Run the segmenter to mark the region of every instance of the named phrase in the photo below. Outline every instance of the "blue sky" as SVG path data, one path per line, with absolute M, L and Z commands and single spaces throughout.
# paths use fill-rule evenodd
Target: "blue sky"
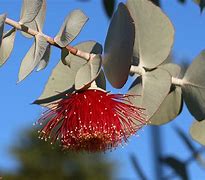
M 16 85 L 18 73 L 21 61 L 30 47 L 33 41 L 24 38 L 18 33 L 15 43 L 15 47 L 11 56 L 7 63 L 0 70 L 0 81 L 1 85 L 0 92 L 0 124 L 0 169 L 5 169 L 9 170 L 15 168 L 16 162 L 9 154 L 8 150 L 11 145 L 18 143 L 19 134 L 25 127 L 32 127 L 33 122 L 38 118 L 42 111 L 41 106 L 30 105 L 41 93 L 52 69 L 60 58 L 60 51 L 56 48 L 52 48 L 52 53 L 49 66 L 42 72 L 34 73 L 21 83 Z M 175 42 L 173 48 L 174 56 L 178 64 L 184 59 L 190 62 L 201 50 L 205 49 L 205 12 L 201 15 L 198 7 L 190 0 L 183 6 L 179 4 L 174 0 L 169 1 L 163 0 L 162 5 L 164 10 L 173 23 L 175 28 Z M 48 0 L 47 15 L 44 31 L 48 35 L 53 36 L 57 33 L 64 19 L 71 10 L 76 9 L 80 9 L 84 11 L 90 19 L 78 38 L 72 44 L 88 40 L 95 40 L 103 44 L 105 39 L 109 21 L 105 15 L 100 0 L 94 0 L 86 2 L 74 0 Z M 136 175 L 130 162 L 129 157 L 131 153 L 135 154 L 141 164 L 149 179 L 153 179 L 154 170 L 153 169 L 151 138 L 151 132 L 149 127 L 145 127 L 140 133 L 140 137 L 132 137 L 130 143 L 123 148 L 119 148 L 112 152 L 107 153 L 108 159 L 116 163 L 117 171 L 115 178 L 124 178 L 135 179 Z M 173 129 L 174 126 L 180 126 L 187 134 L 193 118 L 185 107 L 181 115 L 173 122 L 161 127 L 163 148 L 162 154 L 167 155 L 175 155 L 183 160 L 189 157 L 189 153 L 176 134 Z M 0 0 L 0 13 L 6 12 L 10 18 L 17 20 L 20 14 L 21 0 Z M 194 163 L 189 165 L 189 174 L 192 179 L 201 179 L 205 178 L 205 171 Z M 120 90 L 115 90 L 108 86 L 108 90 L 115 92 Z M 129 87 L 130 81 L 127 85 L 121 92 L 123 92 Z M 195 147 L 200 147 L 197 143 Z

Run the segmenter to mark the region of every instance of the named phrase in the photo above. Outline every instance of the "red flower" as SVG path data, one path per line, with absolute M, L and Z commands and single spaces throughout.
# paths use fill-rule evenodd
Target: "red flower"
M 106 151 L 107 149 L 111 149 L 126 141 L 132 135 L 144 125 L 146 124 L 146 120 L 142 117 L 143 109 L 134 106 L 130 103 L 129 98 L 130 95 L 112 94 L 99 90 L 88 89 L 88 90 L 67 95 L 67 98 L 61 100 L 57 102 L 52 104 L 54 106 L 43 114 L 43 115 L 38 121 L 38 123 L 42 123 L 46 120 L 49 120 L 40 132 L 41 138 L 51 138 L 53 142 L 59 139 L 64 148 L 76 151 L 80 151 L 82 150 L 91 152 L 102 151 Z

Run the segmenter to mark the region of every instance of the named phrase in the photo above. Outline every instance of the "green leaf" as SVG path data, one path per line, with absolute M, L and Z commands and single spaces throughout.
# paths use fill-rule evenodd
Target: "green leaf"
M 60 30 L 54 39 L 54 40 L 59 46 L 64 47 L 70 43 L 75 39 L 82 29 L 85 24 L 88 20 L 88 17 L 80 10 L 74 10 L 68 15 L 62 26 Z
M 182 109 L 183 104 L 182 93 L 181 87 L 176 86 L 172 86 L 170 91 L 169 93 L 164 100 L 157 111 L 154 114 L 151 118 L 150 120 L 152 125 L 161 125 L 169 122 L 177 117 L 180 113 Z M 164 64 L 158 67 L 167 71 L 171 74 L 172 77 L 177 77 L 179 76 L 181 71 L 180 66 L 176 65 L 177 64 L 167 63 L 169 64 Z
M 142 82 L 140 77 L 133 84 L 128 92 L 129 94 L 140 95 L 142 95 L 140 97 L 136 97 L 130 98 L 131 102 L 135 105 L 146 109 L 145 113 L 148 119 L 149 119 L 157 112 L 170 90 L 171 84 L 171 75 L 166 71 L 162 69 L 158 69 L 148 72 L 146 72 L 142 77 Z
M 23 24 L 31 22 L 35 19 L 39 12 L 42 6 L 43 2 L 43 0 L 23 0 L 22 14 L 20 19 L 20 23 Z
M 194 0 L 194 2 L 198 4 L 200 8 L 201 12 L 202 12 L 205 6 L 205 0 Z
M 77 72 L 81 67 L 87 63 L 87 61 L 79 57 L 66 53 L 67 51 L 63 50 L 65 51 L 62 51 L 62 56 L 64 59 L 65 57 L 64 62 L 70 62 L 70 66 L 66 65 L 64 65 L 62 61 L 59 62 L 53 70 L 46 85 L 42 94 L 39 98 L 39 99 L 34 102 L 35 104 L 39 104 L 44 105 L 51 102 L 55 101 L 64 97 L 66 93 L 71 93 L 75 90 L 74 85 L 75 79 Z M 88 41 L 79 44 L 75 46 L 77 49 L 90 53 L 100 54 L 102 51 L 102 47 L 100 44 L 93 41 Z M 100 74 L 101 78 L 102 79 L 103 79 L 102 74 Z M 102 84 L 104 84 L 103 81 Z
M 49 44 L 44 37 L 39 34 L 35 38 L 35 42 L 29 50 L 26 55 L 22 61 L 20 68 L 19 74 L 19 78 L 18 82 L 19 82 L 26 78 L 36 67 L 41 61 L 44 57 L 45 59 L 45 54 L 48 53 L 47 51 Z
M 176 174 L 180 176 L 180 178 L 184 180 L 188 180 L 189 179 L 188 177 L 187 168 L 186 164 L 182 161 L 176 158 L 171 156 L 166 156 L 168 157 L 164 157 L 160 158 L 160 161 L 168 166 L 174 170 Z
M 111 18 L 112 17 L 116 2 L 115 0 L 103 0 L 103 5 L 105 10 L 108 17 Z
M 163 63 L 168 56 L 172 47 L 174 38 L 174 29 L 172 24 L 169 19 L 161 10 L 161 9 L 148 0 L 127 0 L 127 6 L 130 12 L 135 24 L 135 40 L 133 56 L 140 57 L 139 66 L 144 67 L 150 69 L 154 68 Z
M 3 35 L 3 38 L 2 43 L 0 49 L 0 66 L 1 66 L 6 62 L 10 55 L 12 51 L 14 46 L 14 42 L 16 33 L 16 29 L 14 28 L 13 28 L 7 32 Z
M 204 80 L 205 74 L 205 50 L 200 53 L 200 54 L 192 63 L 187 70 L 184 76 L 183 80 L 183 84 L 182 88 L 183 92 L 183 96 L 185 100 L 185 102 L 190 112 L 196 119 L 197 120 L 201 120 L 205 119 L 205 78 Z
M 109 82 L 116 88 L 121 88 L 126 82 L 128 78 L 129 73 L 131 64 L 133 51 L 134 37 L 134 24 L 129 12 L 126 7 L 123 3 L 120 3 L 116 12 L 115 12 L 110 24 L 107 35 L 105 43 L 105 55 L 103 65 L 105 74 Z
M 102 57 L 100 55 L 96 55 L 96 56 L 88 61 L 88 63 L 87 63 L 81 67 L 78 71 L 76 75 L 75 82 L 75 88 L 76 90 L 80 90 L 85 88 L 89 86 L 98 76 L 101 70 L 102 61 Z
M 42 32 L 45 19 L 46 11 L 46 2 L 47 1 L 43 0 L 43 3 L 40 10 L 38 14 L 33 20 L 33 21 L 26 23 L 24 23 L 24 27 L 25 26 L 32 29 L 36 31 L 38 31 Z M 28 38 L 31 38 L 34 37 L 22 31 L 21 32 L 24 36 Z
M 204 145 L 205 147 L 205 120 L 201 120 L 203 121 L 198 122 L 200 121 L 195 121 L 192 125 L 190 129 L 190 133 L 192 138 L 196 141 L 202 145 Z
M 4 27 L 6 16 L 6 14 L 2 14 L 1 16 L 0 14 L 0 48 L 1 46 L 1 45 L 3 37 Z

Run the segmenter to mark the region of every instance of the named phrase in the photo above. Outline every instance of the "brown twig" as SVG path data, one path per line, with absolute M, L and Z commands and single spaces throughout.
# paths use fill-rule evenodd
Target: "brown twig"
M 28 26 L 22 25 L 20 23 L 13 20 L 9 18 L 6 18 L 5 23 L 17 29 L 18 30 L 22 31 L 30 35 L 35 36 L 39 34 L 40 34 L 44 37 L 45 37 L 48 43 L 52 45 L 61 49 L 66 48 L 70 53 L 74 55 L 82 58 L 88 61 L 90 60 L 91 56 L 91 54 L 86 52 L 81 51 L 76 48 L 69 45 L 65 46 L 67 47 L 62 47 L 57 44 L 52 37 L 48 36 L 49 35 L 44 34 L 41 32 L 39 32 L 27 27 Z

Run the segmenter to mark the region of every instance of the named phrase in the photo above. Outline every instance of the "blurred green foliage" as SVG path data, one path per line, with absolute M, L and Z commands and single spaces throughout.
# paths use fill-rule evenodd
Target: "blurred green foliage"
M 65 151 L 62 151 L 59 146 L 54 146 L 47 142 L 46 143 L 42 140 L 36 138 L 37 136 L 36 130 L 34 131 L 27 131 L 27 132 L 23 134 L 19 143 L 11 148 L 11 153 L 20 161 L 20 166 L 16 172 L 12 174 L 3 174 L 3 179 L 8 180 L 65 180 L 63 179 L 70 180 L 107 180 L 111 179 L 111 175 L 112 167 L 110 163 L 106 162 L 103 154 L 97 154 L 77 153 Z

